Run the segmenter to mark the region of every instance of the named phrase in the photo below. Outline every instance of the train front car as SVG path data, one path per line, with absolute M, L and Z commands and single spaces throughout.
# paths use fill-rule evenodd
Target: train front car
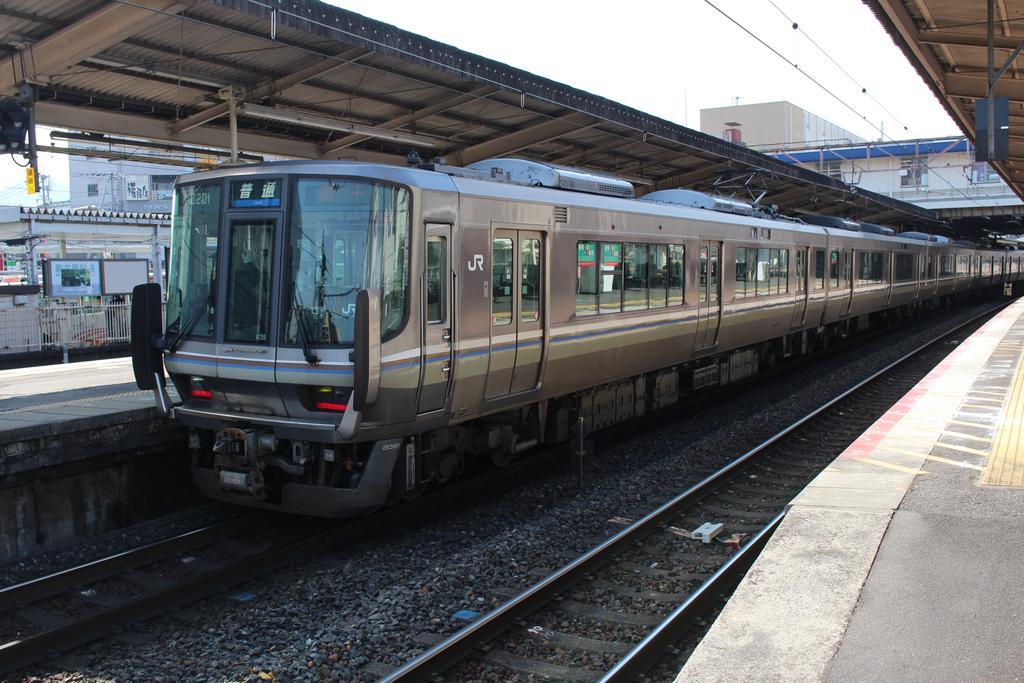
M 435 268 L 445 268 L 456 204 L 449 178 L 398 167 L 358 164 L 279 162 L 182 176 L 176 187 L 164 333 L 154 328 L 152 311 L 134 310 L 134 363 L 140 386 L 156 389 L 159 403 L 188 428 L 194 480 L 208 498 L 304 514 L 334 517 L 366 514 L 386 503 L 396 471 L 413 478 L 402 490 L 418 486 L 418 472 L 394 467 L 399 456 L 416 456 L 423 444 L 407 436 L 446 419 L 447 363 L 420 365 L 422 309 L 412 263 L 425 258 L 428 241 Z M 182 402 L 173 408 L 161 386 L 162 360 Z M 151 286 L 134 297 L 137 310 L 160 303 Z M 419 411 L 420 381 L 436 405 Z M 435 346 L 450 346 L 450 330 L 438 332 Z M 424 210 L 431 215 L 430 237 L 424 231 Z

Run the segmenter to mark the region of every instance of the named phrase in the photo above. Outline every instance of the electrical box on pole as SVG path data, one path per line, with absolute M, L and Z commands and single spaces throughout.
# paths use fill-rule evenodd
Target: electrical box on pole
M 16 154 L 24 153 L 27 148 L 27 140 L 29 124 L 29 116 L 27 111 L 13 98 L 0 99 L 0 153 L 7 153 Z
M 30 164 L 26 169 L 26 194 L 36 194 L 38 191 L 38 183 L 36 171 Z
M 989 135 L 989 125 L 988 100 L 983 98 L 976 99 L 975 123 L 976 137 L 976 161 L 1005 161 L 1008 157 L 1009 136 L 1008 97 L 994 97 L 993 119 L 994 129 L 994 136 Z M 989 150 L 989 139 L 994 139 L 994 148 Z

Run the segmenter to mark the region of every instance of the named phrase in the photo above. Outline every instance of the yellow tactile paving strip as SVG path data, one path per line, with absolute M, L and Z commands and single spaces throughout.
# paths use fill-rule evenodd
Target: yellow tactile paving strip
M 999 423 L 992 450 L 980 479 L 980 484 L 990 486 L 1024 487 L 1024 425 L 1024 354 L 1019 356 L 1005 411 Z

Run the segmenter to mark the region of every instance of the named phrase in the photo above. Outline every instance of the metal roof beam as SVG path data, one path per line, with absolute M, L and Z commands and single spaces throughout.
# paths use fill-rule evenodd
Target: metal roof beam
M 782 204 L 803 195 L 807 195 L 808 202 L 813 197 L 817 195 L 813 187 L 799 187 L 776 194 L 770 193 L 764 197 L 766 201 L 772 204 Z
M 316 76 L 321 75 L 370 54 L 370 51 L 360 48 L 352 48 L 334 57 L 325 58 L 317 57 L 304 59 L 301 65 L 286 75 L 259 85 L 250 92 L 247 99 L 257 102 L 275 94 L 280 94 Z M 172 133 L 179 134 L 228 114 L 229 106 L 227 102 L 221 102 L 172 124 L 171 129 Z
M 709 162 L 696 169 L 673 175 L 658 180 L 655 189 L 672 189 L 681 187 L 685 187 L 693 183 L 706 179 L 732 167 L 730 162 L 714 164 Z
M 171 135 L 166 121 L 152 117 L 39 101 L 37 105 L 37 120 L 39 124 L 63 128 L 101 132 L 116 131 L 121 135 L 156 140 L 165 140 L 224 148 L 229 147 L 229 136 L 226 130 L 213 127 L 198 127 L 178 135 Z M 317 143 L 270 135 L 240 131 L 238 135 L 239 147 L 244 151 L 277 155 L 295 158 L 319 158 L 319 147 Z M 403 156 L 354 149 L 349 159 L 394 164 L 405 164 Z
M 452 162 L 457 165 L 466 165 L 489 158 L 500 157 L 561 136 L 584 127 L 596 125 L 598 121 L 594 117 L 578 112 L 574 112 L 553 118 L 495 138 L 462 149 L 449 154 Z
M 394 118 L 376 125 L 377 128 L 389 129 L 395 129 L 421 119 L 448 111 L 462 105 L 487 96 L 501 90 L 497 87 L 488 85 L 476 88 L 462 95 L 454 97 L 446 97 L 444 100 L 401 116 Z M 321 145 L 321 155 L 326 156 L 331 155 L 339 150 L 346 148 L 368 139 L 368 135 L 352 134 Z
M 921 43 L 930 44 L 964 46 L 987 48 L 987 37 L 983 34 L 968 34 L 949 32 L 938 30 L 925 30 L 918 32 L 918 39 Z M 1010 37 L 994 36 L 994 47 L 998 49 L 1013 50 L 1019 45 L 1020 41 Z
M 975 99 L 980 99 L 986 97 L 986 78 L 982 76 L 969 75 L 954 73 L 948 73 L 942 79 L 943 87 L 948 96 L 963 97 Z M 1005 96 L 1014 101 L 1024 101 L 1024 80 L 1002 79 L 995 84 L 995 95 L 1000 96 Z
M 11 93 L 21 80 L 47 82 L 84 60 L 99 53 L 132 35 L 149 28 L 152 24 L 166 18 L 166 14 L 177 14 L 191 5 L 191 0 L 135 0 L 130 4 L 119 2 L 108 2 L 66 27 L 59 30 L 32 44 L 24 62 L 12 59 L 13 68 L 0 70 L 0 93 Z
M 610 152 L 642 141 L 642 134 L 635 133 L 622 138 L 615 138 L 599 145 L 582 149 L 571 154 L 565 155 L 552 160 L 555 163 L 567 165 L 583 160 L 589 157 Z

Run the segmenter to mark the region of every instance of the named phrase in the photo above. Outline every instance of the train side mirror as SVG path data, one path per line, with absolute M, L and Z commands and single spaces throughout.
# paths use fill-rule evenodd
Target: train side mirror
M 165 385 L 164 372 L 161 348 L 153 343 L 162 335 L 162 313 L 161 290 L 159 283 L 146 283 L 135 286 L 132 293 L 131 318 L 131 351 L 134 374 L 137 386 L 144 390 L 152 390 Z
M 365 289 L 358 292 L 356 300 L 353 361 L 354 365 L 353 408 L 361 412 L 366 406 L 371 405 L 376 401 L 379 387 L 381 366 L 380 303 L 380 289 Z

